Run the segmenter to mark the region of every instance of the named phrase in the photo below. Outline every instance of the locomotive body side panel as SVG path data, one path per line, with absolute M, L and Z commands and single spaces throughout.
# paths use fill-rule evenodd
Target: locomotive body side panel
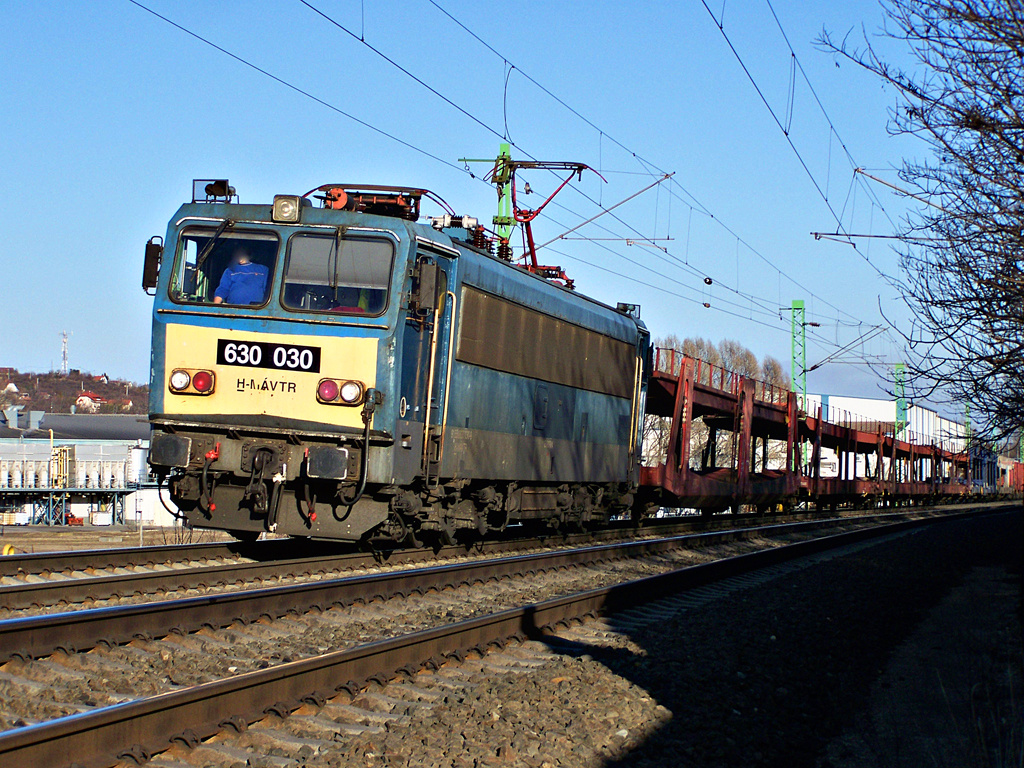
M 628 483 L 632 481 L 630 441 L 635 432 L 638 360 L 642 331 L 635 320 L 591 300 L 476 253 L 467 253 L 459 259 L 458 315 L 453 358 L 442 476 L 542 483 Z

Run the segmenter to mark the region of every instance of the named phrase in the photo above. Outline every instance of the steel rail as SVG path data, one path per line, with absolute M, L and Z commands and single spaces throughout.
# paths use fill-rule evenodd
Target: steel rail
M 10 619 L 0 622 L 0 664 L 14 658 L 39 658 L 57 651 L 72 653 L 88 650 L 100 644 L 113 645 L 137 640 L 195 631 L 204 627 L 221 628 L 236 622 L 247 623 L 266 617 L 272 619 L 291 614 L 387 599 L 556 569 L 662 553 L 688 546 L 706 546 L 764 534 L 781 534 L 830 527 L 827 521 L 809 521 L 599 545 L 409 569 L 396 569 L 370 574 L 138 604 L 70 611 Z
M 342 549 L 353 553 L 359 545 L 347 542 L 290 538 L 253 542 L 231 541 L 82 550 L 23 553 L 0 556 L 0 577 L 14 578 L 45 574 L 107 570 L 117 568 L 148 567 L 179 562 L 239 558 L 261 561 L 276 559 L 293 559 L 305 554 L 337 555 Z M 651 532 L 660 528 L 668 531 L 709 530 L 749 522 L 762 523 L 770 520 L 781 523 L 817 519 L 823 519 L 820 512 L 804 511 L 786 515 L 758 516 L 751 514 L 721 514 L 708 518 L 693 516 L 665 518 L 645 518 L 637 526 L 628 521 L 614 521 L 608 528 L 583 534 L 551 534 L 528 539 L 535 546 L 549 545 L 554 541 L 579 542 L 588 537 L 594 540 L 613 538 L 631 531 Z M 902 508 L 888 512 L 893 514 L 924 509 L 943 510 L 957 505 Z M 498 546 L 514 541 L 508 537 L 480 542 L 484 546 Z M 878 510 L 863 510 L 873 517 L 883 513 Z M 385 557 L 392 550 L 382 549 L 378 554 Z M 466 547 L 442 548 L 443 553 Z
M 355 544 L 348 542 L 290 538 L 250 542 L 234 541 L 82 550 L 21 553 L 0 557 L 0 577 L 22 577 L 29 575 L 161 565 L 175 562 L 210 560 L 239 557 L 254 560 L 293 558 L 303 552 L 312 550 L 318 553 L 336 554 L 340 551 L 363 551 Z M 637 528 L 628 523 L 615 523 L 607 529 L 586 534 L 574 534 L 533 537 L 531 541 L 540 542 L 575 536 L 610 537 Z M 697 520 L 663 519 L 644 521 L 639 527 L 639 531 L 665 527 L 692 527 L 700 524 Z M 728 525 L 752 515 L 723 515 L 715 518 L 710 525 Z M 781 522 L 808 518 L 810 514 L 779 516 Z M 484 543 L 506 542 L 510 539 L 494 539 Z
M 211 542 L 195 544 L 160 545 L 154 546 L 29 553 L 21 553 L 0 557 L 0 577 L 14 577 L 27 574 L 56 573 L 67 571 L 90 569 L 97 570 L 115 568 L 160 565 L 177 561 L 217 559 L 235 557 L 263 557 L 274 549 L 282 549 L 281 545 L 295 543 L 284 539 L 256 543 L 236 542 Z
M 374 564 L 373 557 L 362 553 L 348 553 L 334 556 L 314 556 L 266 562 L 245 562 L 187 568 L 74 578 L 0 586 L 0 606 L 14 610 L 70 603 L 197 588 L 210 588 L 230 584 L 272 578 L 303 576 L 339 569 L 353 568 Z
M 358 545 L 348 542 L 290 538 L 252 542 L 232 541 L 81 550 L 20 553 L 0 557 L 0 577 L 20 577 L 53 573 L 160 565 L 193 560 L 197 561 L 239 557 L 255 560 L 293 558 L 303 552 L 336 554 L 341 550 L 355 551 Z M 663 528 L 683 530 L 715 528 L 739 524 L 745 521 L 764 521 L 791 522 L 821 518 L 820 513 L 800 512 L 786 515 L 764 517 L 751 514 L 721 514 L 709 519 L 692 516 L 672 518 L 646 518 L 637 527 L 628 521 L 614 521 L 609 528 L 584 534 L 553 534 L 530 538 L 538 546 L 562 539 L 570 540 L 578 537 L 611 538 L 630 531 L 649 531 Z M 513 539 L 488 539 L 483 545 L 507 543 Z
M 453 545 L 437 549 L 389 549 L 373 551 L 352 551 L 350 546 L 339 552 L 338 543 L 297 540 L 275 540 L 254 546 L 212 544 L 209 552 L 220 551 L 212 548 L 228 546 L 234 548 L 234 555 L 259 558 L 252 561 L 174 569 L 64 578 L 0 586 L 0 606 L 13 610 L 118 597 L 127 595 L 148 594 L 194 588 L 209 588 L 227 584 L 271 578 L 294 577 L 339 570 L 349 570 L 387 565 L 405 565 L 477 554 L 493 554 L 556 546 L 576 546 L 602 540 L 621 538 L 624 532 L 622 527 L 594 532 L 519 539 L 504 539 L 478 542 L 471 545 Z M 709 527 L 696 521 L 673 521 L 638 529 L 646 534 L 668 535 L 675 531 L 689 531 L 699 527 L 722 528 L 737 520 L 715 520 Z M 174 547 L 157 547 L 162 551 L 143 554 L 147 562 L 161 562 L 159 558 L 174 554 Z M 79 559 L 84 559 L 80 553 L 61 553 Z M 57 553 L 44 553 L 53 563 Z M 119 550 L 99 550 L 92 552 L 108 554 Z M 827 523 L 835 518 L 818 518 Z M 765 522 L 747 517 L 749 522 Z M 299 552 L 304 552 L 304 556 L 294 557 Z
M 256 545 L 218 544 L 198 546 L 235 548 L 236 556 L 259 557 L 253 561 L 129 573 L 65 578 L 0 586 L 0 607 L 17 610 L 142 594 L 154 594 L 185 589 L 208 588 L 272 578 L 292 578 L 330 572 L 376 567 L 407 565 L 474 555 L 489 555 L 560 546 L 581 546 L 604 540 L 621 539 L 626 530 L 637 531 L 628 525 L 594 532 L 545 536 L 526 539 L 499 539 L 433 549 L 387 549 L 372 551 L 352 551 L 350 547 L 339 553 L 339 542 L 296 540 L 274 540 Z M 890 512 L 836 518 L 802 514 L 767 520 L 749 515 L 731 516 L 710 521 L 663 518 L 661 522 L 639 528 L 646 535 L 664 535 L 693 530 L 732 530 L 727 526 L 745 523 L 756 531 L 764 525 L 834 524 L 838 521 L 860 520 L 869 522 L 890 517 L 899 517 L 909 512 L 942 511 L 945 507 L 903 509 Z M 159 547 L 154 549 L 174 551 L 175 547 Z M 80 553 L 63 553 L 77 558 Z M 160 557 L 159 552 L 144 557 Z M 789 524 L 782 520 L 801 521 Z M 118 550 L 95 550 L 104 553 Z
M 99 644 L 115 645 L 126 642 L 194 631 L 206 626 L 217 628 L 237 622 L 246 623 L 265 617 L 276 618 L 292 613 L 379 600 L 561 568 L 660 553 L 686 546 L 720 543 L 767 532 L 781 533 L 825 526 L 825 522 L 803 522 L 757 528 L 746 528 L 600 545 L 410 569 L 391 570 L 370 574 L 164 601 L 63 612 L 0 621 L 0 664 L 14 658 L 38 658 L 59 650 L 70 653 L 87 650 Z
M 964 512 L 947 516 L 905 521 L 824 537 L 690 567 L 605 588 L 594 589 L 406 635 L 219 680 L 160 695 L 82 713 L 0 734 L 0 762 L 6 765 L 30 765 L 40 768 L 62 767 L 105 768 L 123 759 L 142 761 L 178 742 L 191 746 L 229 727 L 239 731 L 270 713 L 286 716 L 304 702 L 318 704 L 343 691 L 355 693 L 371 680 L 385 681 L 452 657 L 457 658 L 520 638 L 542 638 L 560 625 L 614 612 L 750 571 L 933 522 L 964 518 L 975 513 Z

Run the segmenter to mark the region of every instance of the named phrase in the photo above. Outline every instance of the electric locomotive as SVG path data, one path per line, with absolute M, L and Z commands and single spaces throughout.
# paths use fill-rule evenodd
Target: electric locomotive
M 201 181 L 171 220 L 165 237 L 148 242 L 142 287 L 154 292 L 150 399 L 150 466 L 189 525 L 225 530 L 247 539 L 267 530 L 295 536 L 355 541 L 381 538 L 411 543 L 499 532 L 512 523 L 552 527 L 596 525 L 631 508 L 639 476 L 641 430 L 650 359 L 650 335 L 630 305 L 612 308 L 491 254 L 494 245 L 474 219 L 459 217 L 427 190 L 369 186 L 326 185 L 301 196 L 277 195 L 271 204 L 241 204 L 226 180 Z M 422 199 L 433 199 L 449 211 L 428 223 L 419 222 Z

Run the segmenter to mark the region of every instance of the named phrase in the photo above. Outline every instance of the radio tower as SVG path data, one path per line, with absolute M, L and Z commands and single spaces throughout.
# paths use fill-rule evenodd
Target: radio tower
M 68 374 L 68 333 L 66 330 L 62 332 L 62 361 L 61 374 L 66 377 Z

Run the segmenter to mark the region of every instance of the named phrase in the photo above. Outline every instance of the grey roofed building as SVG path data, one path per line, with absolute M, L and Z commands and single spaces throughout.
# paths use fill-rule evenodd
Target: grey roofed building
M 18 425 L 22 428 L 12 428 L 0 414 L 0 439 L 10 439 L 25 438 L 34 439 L 49 438 L 52 428 L 54 440 L 149 440 L 150 428 L 145 416 L 137 414 L 124 415 L 120 414 L 76 414 L 44 413 L 37 429 L 30 429 L 28 414 L 19 414 Z

